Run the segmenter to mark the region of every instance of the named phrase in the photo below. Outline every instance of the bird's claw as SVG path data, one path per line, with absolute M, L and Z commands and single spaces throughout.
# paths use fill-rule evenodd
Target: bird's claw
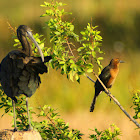
M 29 131 L 33 130 L 33 127 L 29 125 L 28 130 Z
M 112 95 L 114 98 L 116 97 Z M 110 101 L 111 103 L 111 99 L 110 97 Z
M 16 132 L 18 131 L 16 127 L 15 127 L 13 131 Z

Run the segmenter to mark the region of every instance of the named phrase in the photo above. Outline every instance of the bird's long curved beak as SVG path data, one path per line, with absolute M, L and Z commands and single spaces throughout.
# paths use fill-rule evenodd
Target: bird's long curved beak
M 31 32 L 28 31 L 27 33 L 29 38 L 30 38 L 38 49 L 40 55 L 42 60 L 43 63 L 44 61 L 44 56 L 41 49 L 40 48 L 38 44 L 34 38 Z

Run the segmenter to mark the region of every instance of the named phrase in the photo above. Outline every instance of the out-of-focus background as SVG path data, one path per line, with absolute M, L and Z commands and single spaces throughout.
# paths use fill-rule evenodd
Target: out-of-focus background
M 60 0 L 63 2 L 67 3 L 68 5 L 64 7 L 66 11 L 74 13 L 71 15 L 65 16 L 64 20 L 72 21 L 75 26 L 75 30 L 77 34 L 86 27 L 88 22 L 98 26 L 98 28 L 101 32 L 102 38 L 103 36 L 102 49 L 105 53 L 104 58 L 102 62 L 103 66 L 106 66 L 112 58 L 118 57 L 126 62 L 120 65 L 120 71 L 115 83 L 111 90 L 112 94 L 116 97 L 125 109 L 133 116 L 134 112 L 132 108 L 130 108 L 132 104 L 132 95 L 133 91 L 140 88 L 140 27 L 140 1 L 136 0 L 91 0 Z M 101 130 L 108 128 L 110 124 L 115 123 L 121 129 L 122 133 L 121 139 L 125 139 L 130 140 L 135 139 L 135 140 L 139 139 L 139 131 L 134 129 L 137 127 L 124 115 L 117 105 L 110 101 L 109 97 L 104 92 L 99 96 L 97 102 L 94 113 L 90 113 L 89 110 L 94 94 L 94 84 L 85 77 L 81 77 L 81 83 L 68 81 L 65 75 L 61 76 L 60 71 L 49 69 L 49 74 L 45 74 L 41 76 L 42 82 L 41 86 L 29 101 L 31 106 L 35 107 L 46 104 L 52 105 L 53 108 L 58 108 L 58 111 L 63 119 L 67 122 L 69 122 L 71 128 L 79 129 L 79 130 L 86 135 L 82 139 L 88 139 L 89 133 L 91 133 L 90 129 L 98 128 Z M 14 43 L 11 32 L 8 28 L 8 21 L 13 27 L 17 27 L 21 24 L 29 25 L 35 34 L 37 32 L 44 35 L 46 39 L 46 47 L 49 40 L 49 29 L 47 33 L 47 28 L 43 28 L 48 18 L 40 18 L 40 15 L 45 12 L 45 8 L 40 7 L 40 4 L 43 4 L 44 0 L 26 0 L 22 1 L 16 0 L 11 1 L 7 0 L 0 0 L 0 61 L 4 58 L 8 52 L 17 48 L 13 48 Z M 12 123 L 12 117 L 6 116 L 0 119 L 0 129 L 9 128 Z M 1 108 L 0 115 L 3 115 L 3 110 Z M 90 75 L 95 80 L 96 80 L 94 76 Z

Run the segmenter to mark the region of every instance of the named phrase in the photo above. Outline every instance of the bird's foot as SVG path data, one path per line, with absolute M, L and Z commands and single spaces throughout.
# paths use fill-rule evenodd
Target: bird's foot
M 33 130 L 33 128 L 30 124 L 27 131 L 29 131 Z
M 17 132 L 18 131 L 16 126 L 13 131 L 13 132 Z
M 112 101 L 110 97 L 110 103 Z M 116 97 L 112 95 L 114 98 Z

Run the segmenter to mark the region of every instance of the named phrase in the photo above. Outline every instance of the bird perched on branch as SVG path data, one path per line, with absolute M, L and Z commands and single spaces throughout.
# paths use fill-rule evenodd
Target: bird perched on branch
M 17 36 L 22 46 L 22 50 L 14 50 L 8 53 L 7 55 L 2 61 L 0 65 L 0 79 L 2 87 L 6 95 L 12 99 L 14 116 L 14 131 L 16 131 L 17 130 L 15 112 L 15 102 L 17 102 L 16 96 L 20 96 L 18 95 L 23 94 L 27 97 L 31 97 L 34 94 L 36 90 L 39 86 L 41 82 L 39 74 L 47 73 L 47 67 L 44 63 L 49 61 L 51 58 L 51 56 L 47 56 L 44 58 L 43 54 L 32 34 L 30 28 L 25 25 L 20 25 L 17 30 Z M 28 38 L 30 38 L 38 49 L 41 57 L 36 57 L 32 56 L 32 48 L 28 40 Z M 28 105 L 28 98 L 26 98 L 27 113 L 28 117 L 29 125 L 29 129 L 27 130 L 31 130 L 32 129 L 30 119 Z
M 122 61 L 117 58 L 116 59 L 112 59 L 109 64 L 109 65 L 104 68 L 99 76 L 100 79 L 106 87 L 107 88 L 111 88 L 117 76 L 119 71 L 119 67 L 120 63 L 123 63 L 123 61 Z M 90 112 L 94 112 L 92 111 L 94 110 L 97 97 L 102 91 L 105 91 L 104 87 L 102 86 L 98 79 L 97 79 L 95 83 L 95 94 L 90 108 Z

